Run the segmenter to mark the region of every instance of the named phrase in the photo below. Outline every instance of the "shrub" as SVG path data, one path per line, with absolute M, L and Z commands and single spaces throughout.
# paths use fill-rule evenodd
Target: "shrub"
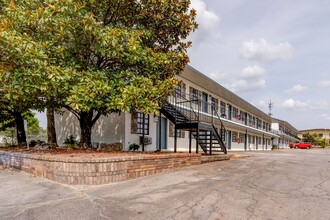
M 133 151 L 138 150 L 140 146 L 138 144 L 134 143 L 129 145 L 129 150 L 131 151 L 132 150 Z
M 71 135 L 64 140 L 64 144 L 65 146 L 70 148 L 74 148 L 78 146 L 78 143 L 75 139 L 73 135 Z

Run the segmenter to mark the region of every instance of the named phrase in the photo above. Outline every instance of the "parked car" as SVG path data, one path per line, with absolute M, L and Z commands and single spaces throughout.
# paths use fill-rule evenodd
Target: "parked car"
M 289 146 L 290 148 L 294 148 L 298 149 L 296 148 L 303 149 L 310 149 L 314 146 L 310 143 L 307 143 L 302 142 L 298 143 L 290 143 Z

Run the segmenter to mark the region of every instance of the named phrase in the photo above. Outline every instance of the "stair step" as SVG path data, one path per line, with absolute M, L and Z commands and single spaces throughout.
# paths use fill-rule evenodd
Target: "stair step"
M 203 150 L 206 154 L 206 152 L 210 152 L 211 144 L 212 142 L 212 152 L 225 152 L 226 148 L 222 140 L 222 138 L 219 134 L 217 130 L 213 125 L 207 126 L 204 122 L 201 127 L 203 127 L 203 130 L 199 132 L 198 136 L 196 132 L 192 132 L 192 134 L 195 139 L 199 138 L 199 145 Z M 164 105 L 163 110 L 166 111 L 166 114 L 171 116 L 171 120 L 175 120 L 174 123 L 177 124 L 181 124 L 190 122 L 191 120 L 187 118 L 185 114 L 181 112 L 183 109 L 175 106 L 170 103 L 168 103 Z

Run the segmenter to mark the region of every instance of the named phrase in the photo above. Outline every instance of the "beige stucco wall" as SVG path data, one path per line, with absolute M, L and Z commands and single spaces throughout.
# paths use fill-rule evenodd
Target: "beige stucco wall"
M 112 113 L 107 116 L 101 116 L 93 127 L 92 132 L 92 142 L 105 143 L 111 143 L 118 142 L 125 143 L 125 114 Z M 78 141 L 80 138 L 80 129 L 79 122 L 75 115 L 68 111 L 64 111 L 62 115 L 56 114 L 55 117 L 55 124 L 57 135 L 57 140 L 59 145 L 63 145 L 64 140 L 72 134 Z

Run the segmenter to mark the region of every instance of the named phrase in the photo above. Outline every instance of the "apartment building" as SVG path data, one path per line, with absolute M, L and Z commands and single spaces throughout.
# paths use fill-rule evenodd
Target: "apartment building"
M 328 145 L 330 145 L 330 129 L 318 128 L 314 128 L 316 129 L 312 129 L 300 130 L 298 134 L 299 138 L 303 139 L 303 136 L 309 134 L 314 135 L 312 134 L 316 134 L 322 139 L 326 141 L 324 142 Z
M 273 141 L 273 145 L 277 148 L 289 148 L 289 144 L 297 142 L 301 140 L 298 136 L 298 130 L 289 123 L 285 121 L 279 119 L 273 118 L 271 128 L 272 126 L 273 131 L 277 136 L 275 137 Z
M 274 144 L 274 140 L 278 140 L 282 144 L 283 134 L 287 131 L 286 128 L 290 128 L 289 134 L 296 135 L 296 129 L 288 123 L 281 121 L 278 131 L 274 131 L 277 127 L 273 125 L 274 121 L 270 116 L 200 72 L 189 66 L 187 66 L 183 72 L 177 78 L 180 82 L 173 95 L 169 97 L 158 115 L 135 113 L 131 114 L 127 113 L 115 114 L 111 114 L 106 117 L 101 117 L 93 128 L 92 137 L 92 141 L 96 147 L 101 143 L 110 143 L 119 142 L 123 144 L 125 150 L 128 150 L 130 145 L 134 143 L 141 145 L 140 150 L 151 151 L 160 150 L 164 151 L 195 152 L 201 152 L 210 153 L 218 151 L 220 152 L 240 150 L 270 150 Z M 56 116 L 56 127 L 58 135 L 58 143 L 61 145 L 64 139 L 71 134 L 79 140 L 79 124 L 75 117 L 69 112 L 64 113 Z M 285 143 L 289 142 L 291 135 L 285 135 Z

